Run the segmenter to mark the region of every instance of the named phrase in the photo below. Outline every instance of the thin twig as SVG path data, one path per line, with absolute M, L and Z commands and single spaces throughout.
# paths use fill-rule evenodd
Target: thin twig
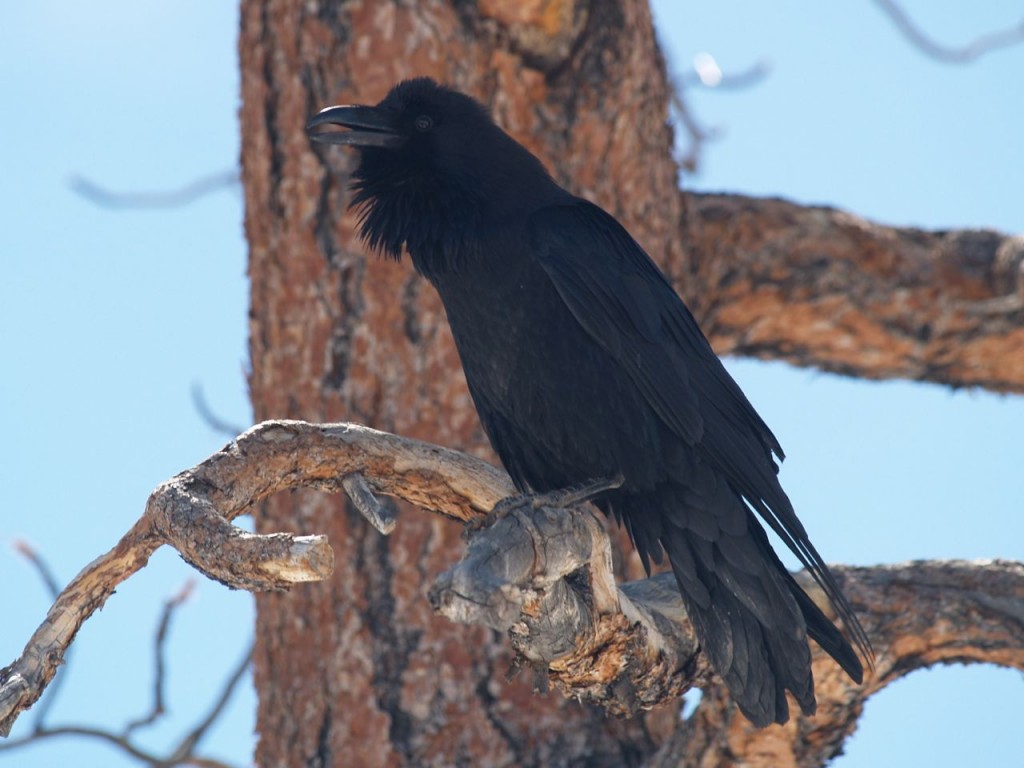
M 41 557 L 33 546 L 25 540 L 18 539 L 12 542 L 13 548 L 33 566 L 43 582 L 51 598 L 55 599 L 60 591 L 60 586 L 53 571 L 47 562 Z
M 171 620 L 176 611 L 191 595 L 195 586 L 194 580 L 189 579 L 177 593 L 165 602 L 154 640 L 154 683 L 153 702 L 150 712 L 140 718 L 129 722 L 121 733 L 126 738 L 138 728 L 152 724 L 165 713 L 164 695 L 166 672 L 166 645 Z
M 70 178 L 69 183 L 72 190 L 83 197 L 100 206 L 118 209 L 169 208 L 182 207 L 221 189 L 238 186 L 240 180 L 238 168 L 230 169 L 199 177 L 176 189 L 160 191 L 143 191 L 121 192 L 113 191 L 83 176 L 75 175 Z
M 928 56 L 945 63 L 965 63 L 973 61 L 985 54 L 999 49 L 1013 46 L 1024 42 L 1024 20 L 1002 29 L 980 35 L 973 40 L 961 46 L 947 46 L 939 43 L 926 35 L 910 18 L 904 9 L 893 0 L 875 0 L 876 4 L 888 15 L 897 28 L 908 41 Z
M 17 749 L 31 743 L 36 743 L 49 739 L 72 736 L 98 740 L 114 746 L 126 755 L 154 768 L 172 768 L 176 766 L 194 766 L 204 768 L 233 768 L 230 764 L 214 759 L 189 754 L 179 759 L 162 757 L 154 752 L 143 748 L 127 738 L 103 729 L 88 726 L 67 725 L 53 728 L 48 728 L 28 736 L 0 743 L 0 751 Z
M 734 72 L 723 72 L 709 54 L 700 54 L 691 69 L 679 76 L 675 83 L 683 88 L 697 87 L 717 91 L 732 91 L 746 89 L 757 85 L 769 75 L 773 67 L 769 59 L 761 58 L 745 70 Z
M 66 725 L 58 727 L 42 729 L 22 738 L 0 742 L 0 751 L 17 749 L 27 744 L 64 736 L 75 736 L 91 738 L 114 745 L 126 754 L 150 765 L 162 765 L 162 759 L 154 753 L 143 749 L 124 738 L 106 730 L 89 726 Z
M 207 402 L 202 385 L 198 382 L 193 382 L 191 389 L 191 396 L 194 407 L 202 420 L 214 431 L 226 437 L 232 438 L 242 433 L 245 428 L 223 419 L 214 412 Z
M 245 676 L 251 664 L 255 646 L 250 646 L 249 650 L 237 665 L 234 671 L 225 683 L 220 694 L 207 714 L 181 741 L 171 755 L 180 762 L 184 762 L 186 758 L 193 759 L 192 753 L 212 725 L 217 721 L 236 690 L 239 683 Z
M 725 132 L 718 126 L 706 127 L 694 114 L 683 95 L 688 89 L 697 88 L 720 91 L 738 91 L 755 86 L 767 77 L 771 70 L 770 62 L 763 57 L 747 69 L 739 72 L 727 73 L 722 71 L 715 60 L 708 54 L 700 54 L 695 60 L 691 68 L 682 74 L 674 74 L 672 66 L 667 66 L 671 89 L 670 111 L 677 124 L 683 128 L 688 143 L 676 159 L 680 167 L 693 174 L 698 171 L 706 144 L 719 139 Z
M 213 706 L 194 728 L 187 732 L 169 756 L 161 757 L 135 743 L 131 738 L 132 733 L 140 727 L 151 724 L 166 712 L 164 697 L 166 674 L 166 647 L 171 621 L 178 608 L 191 596 L 195 587 L 195 580 L 189 580 L 179 591 L 165 602 L 154 640 L 155 667 L 153 705 L 149 713 L 127 724 L 120 734 L 101 727 L 74 725 L 48 727 L 44 725 L 45 714 L 53 703 L 64 677 L 54 681 L 39 704 L 31 732 L 24 737 L 0 743 L 0 751 L 11 750 L 44 740 L 64 736 L 86 737 L 106 742 L 121 750 L 125 754 L 149 765 L 164 768 L 183 765 L 205 768 L 232 768 L 221 761 L 196 755 L 195 750 L 209 729 L 219 718 L 251 663 L 253 648 L 249 649 L 241 662 L 227 679 Z M 26 541 L 15 541 L 14 548 L 32 563 L 55 598 L 59 592 L 56 580 L 46 561 Z

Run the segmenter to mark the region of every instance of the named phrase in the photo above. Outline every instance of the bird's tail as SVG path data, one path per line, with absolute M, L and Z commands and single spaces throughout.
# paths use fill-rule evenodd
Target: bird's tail
M 744 503 L 732 493 L 717 494 L 707 510 L 691 493 L 663 487 L 656 502 L 662 513 L 659 540 L 667 555 L 698 638 L 716 672 L 724 679 L 732 697 L 746 717 L 757 726 L 786 722 L 790 714 L 785 692 L 790 691 L 805 714 L 813 714 L 816 708 L 808 634 L 857 681 L 863 676 L 860 662 L 851 645 L 794 580 L 772 549 L 763 530 Z M 659 559 L 652 547 L 637 547 Z

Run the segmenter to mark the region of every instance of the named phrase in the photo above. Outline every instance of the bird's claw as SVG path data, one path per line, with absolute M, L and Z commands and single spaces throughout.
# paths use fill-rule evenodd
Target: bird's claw
M 502 499 L 484 516 L 467 522 L 463 533 L 465 537 L 492 525 L 513 512 L 524 509 L 534 510 L 543 507 L 563 509 L 591 500 L 603 492 L 621 487 L 624 482 L 624 476 L 620 473 L 613 477 L 593 480 L 577 485 L 542 493 L 528 493 L 512 495 Z

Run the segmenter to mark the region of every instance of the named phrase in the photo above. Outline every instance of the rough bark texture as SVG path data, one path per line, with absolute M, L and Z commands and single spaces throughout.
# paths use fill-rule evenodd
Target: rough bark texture
M 360 496 L 359 508 L 374 519 L 385 506 L 376 494 L 386 494 L 459 521 L 480 520 L 514 490 L 509 476 L 492 465 L 462 453 L 353 424 L 315 424 L 283 419 L 260 423 L 203 462 L 162 484 L 151 494 L 142 517 L 111 550 L 86 567 L 61 593 L 18 659 L 0 670 L 0 736 L 6 736 L 19 714 L 32 706 L 45 690 L 83 623 L 112 595 L 117 586 L 147 564 L 155 549 L 167 543 L 198 570 L 230 587 L 258 591 L 282 590 L 299 583 L 329 579 L 334 568 L 333 551 L 323 535 L 299 537 L 287 533 L 251 534 L 231 525 L 231 521 L 273 495 L 304 488 Z M 619 712 L 650 706 L 707 680 L 707 669 L 679 600 L 665 602 L 661 590 L 638 587 L 621 597 L 613 575 L 610 543 L 606 529 L 591 510 L 553 509 L 517 499 L 503 519 L 477 533 L 462 562 L 442 574 L 430 590 L 430 601 L 441 615 L 454 620 L 514 633 L 516 650 L 545 682 L 549 668 L 565 691 Z M 28 739 L 43 736 L 38 729 Z
M 65 658 L 66 652 L 84 622 L 96 611 L 100 609 L 114 592 L 115 586 L 145 566 L 161 542 L 153 536 L 149 521 L 140 521 L 108 552 L 78 574 L 61 593 L 48 612 L 44 621 L 28 641 L 20 657 L 0 670 L 0 736 L 7 738 L 19 714 L 33 706 L 50 683 Z
M 312 3 L 295 0 L 247 0 L 241 4 L 242 158 L 252 286 L 251 391 L 257 419 L 289 417 L 319 421 L 354 420 L 448 446 L 486 450 L 437 298 L 408 265 L 367 259 L 353 235 L 353 217 L 345 212 L 351 156 L 342 151 L 312 152 L 303 130 L 307 117 L 329 102 L 376 102 L 398 79 L 419 73 L 450 82 L 491 104 L 498 120 L 547 162 L 559 179 L 613 211 L 652 251 L 683 267 L 677 232 L 681 212 L 665 112 L 669 94 L 655 52 L 650 15 L 643 2 Z M 640 721 L 614 722 L 558 697 L 536 698 L 526 681 L 505 682 L 506 646 L 492 631 L 455 627 L 432 614 L 426 593 L 427 576 L 443 569 L 462 545 L 457 525 L 415 516 L 385 539 L 332 499 L 303 493 L 268 501 L 258 519 L 259 530 L 293 527 L 327 533 L 335 548 L 337 567 L 332 582 L 258 600 L 256 683 L 260 693 L 258 762 L 263 765 L 364 765 L 446 765 L 465 760 L 486 765 L 624 764 L 652 748 Z
M 332 551 L 323 536 L 297 537 L 287 533 L 253 534 L 234 528 L 229 522 L 271 495 L 302 488 L 355 494 L 364 513 L 376 520 L 384 506 L 377 493 L 412 501 L 423 509 L 460 520 L 480 520 L 500 499 L 505 514 L 473 534 L 463 557 L 434 580 L 428 594 L 435 611 L 453 621 L 487 627 L 507 635 L 517 655 L 516 667 L 531 670 L 534 686 L 546 690 L 550 682 L 569 697 L 627 718 L 663 704 L 663 712 L 677 712 L 679 696 L 693 685 L 707 688 L 712 676 L 670 573 L 618 586 L 614 578 L 609 535 L 603 519 L 588 505 L 550 507 L 572 501 L 563 494 L 542 499 L 506 498 L 513 488 L 507 475 L 479 459 L 440 447 L 351 424 L 312 424 L 292 420 L 260 423 L 205 461 L 162 484 L 151 494 L 143 516 L 112 550 L 86 567 L 60 595 L 19 658 L 0 671 L 0 735 L 6 735 L 17 716 L 38 700 L 79 629 L 125 579 L 145 565 L 154 548 L 168 543 L 200 571 L 231 586 L 252 590 L 277 590 L 331 576 Z M 837 570 L 876 644 L 878 657 L 863 686 L 856 686 L 820 651 L 815 660 L 819 712 L 815 718 L 799 717 L 782 728 L 754 729 L 713 686 L 695 713 L 646 762 L 651 765 L 727 765 L 820 766 L 837 752 L 855 725 L 865 698 L 911 670 L 938 663 L 986 662 L 1024 670 L 1021 618 L 1024 614 L 1024 564 L 951 561 Z M 36 730 L 26 738 L 0 745 L 2 751 L 71 729 Z M 117 734 L 104 736 L 139 759 L 160 763 Z M 805 574 L 801 574 L 810 595 L 824 605 L 826 598 Z
M 330 102 L 376 102 L 399 78 L 431 74 L 489 102 L 498 121 L 545 161 L 557 179 L 616 215 L 669 273 L 721 350 L 777 357 L 863 376 L 902 376 L 1024 392 L 1020 356 L 1005 353 L 1021 347 L 1020 243 L 990 234 L 928 234 L 875 227 L 840 213 L 743 198 L 685 196 L 677 190 L 667 117 L 668 89 L 645 1 L 607 0 L 372 2 L 329 3 L 305 0 L 242 0 L 242 160 L 252 287 L 250 385 L 257 419 L 354 420 L 448 446 L 487 453 L 438 300 L 408 265 L 366 258 L 345 208 L 352 155 L 340 150 L 312 150 L 302 129 L 308 116 Z M 556 697 L 536 698 L 526 684 L 505 682 L 503 642 L 493 632 L 451 626 L 431 613 L 426 585 L 461 546 L 457 525 L 407 514 L 390 538 L 381 537 L 356 513 L 326 496 L 301 491 L 269 500 L 256 520 L 259 529 L 327 532 L 339 563 L 331 582 L 258 600 L 256 680 L 260 695 L 258 760 L 261 765 L 485 765 L 636 764 L 663 742 L 677 719 L 670 709 L 647 719 L 616 721 Z
M 714 688 L 692 717 L 649 762 L 651 768 L 698 765 L 702 768 L 726 768 L 737 765 L 737 759 L 750 768 L 816 768 L 842 752 L 843 742 L 854 730 L 866 699 L 887 685 L 915 670 L 938 664 L 963 663 L 989 663 L 1024 670 L 1024 566 L 1019 562 L 915 562 L 869 568 L 836 567 L 841 585 L 860 615 L 877 651 L 876 665 L 861 686 L 855 686 L 828 657 L 816 649 L 814 660 L 818 713 L 813 717 L 800 716 L 785 725 L 756 730 L 731 706 L 719 688 Z M 822 595 L 802 573 L 803 584 L 819 602 Z
M 777 199 L 753 199 L 740 196 L 689 194 L 684 234 L 700 267 L 699 290 L 690 291 L 706 332 L 719 352 L 779 359 L 865 378 L 901 378 L 932 381 L 957 387 L 978 386 L 1001 392 L 1024 392 L 1024 236 L 1013 237 L 986 230 L 928 232 L 910 228 L 887 228 L 833 208 L 803 207 Z

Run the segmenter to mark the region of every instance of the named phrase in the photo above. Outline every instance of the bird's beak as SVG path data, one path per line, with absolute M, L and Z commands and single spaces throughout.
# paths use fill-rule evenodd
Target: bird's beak
M 306 127 L 309 138 L 316 142 L 361 147 L 373 147 L 396 148 L 402 146 L 407 138 L 398 123 L 396 114 L 376 107 L 349 105 L 327 107 L 309 121 Z M 314 132 L 316 128 L 326 125 L 339 126 L 353 130 Z

